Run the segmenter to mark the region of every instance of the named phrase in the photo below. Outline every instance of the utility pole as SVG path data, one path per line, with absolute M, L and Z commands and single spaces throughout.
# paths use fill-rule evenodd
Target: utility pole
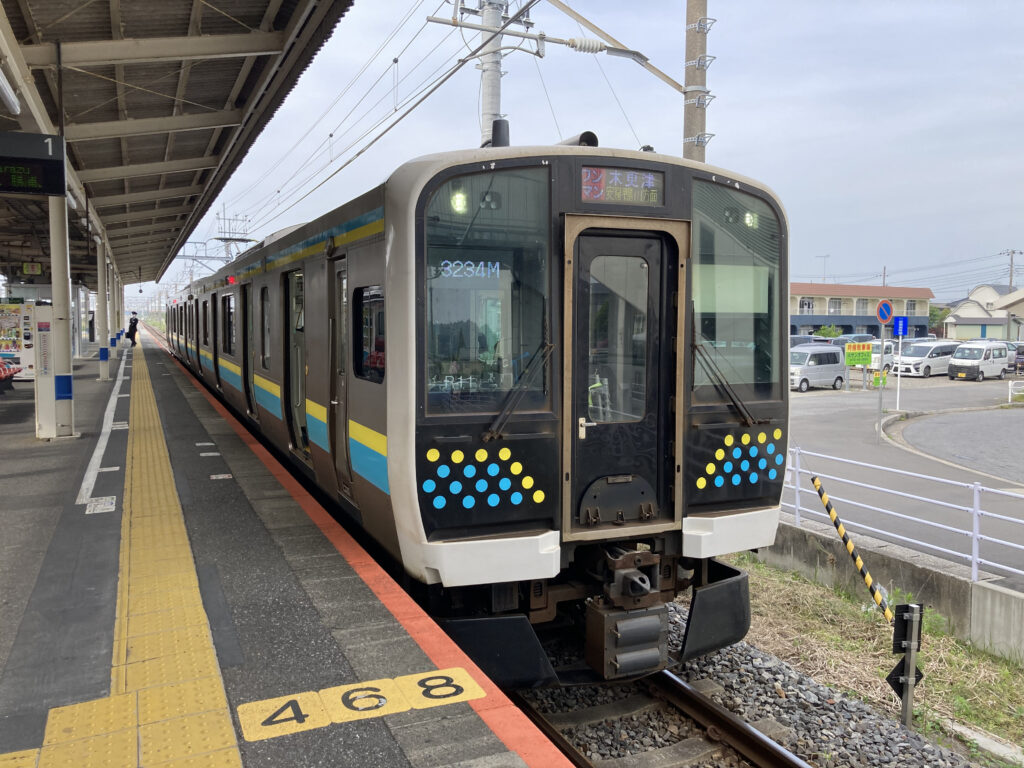
M 714 134 L 706 133 L 706 108 L 714 97 L 710 95 L 706 82 L 707 69 L 715 57 L 707 55 L 707 38 L 709 29 L 716 19 L 707 18 L 707 0 L 687 0 L 685 42 L 684 115 L 683 158 L 705 163 L 705 147 Z
M 827 254 L 825 255 L 820 255 L 815 258 L 823 258 L 823 284 L 827 279 L 827 261 L 831 255 Z
M 883 266 L 882 279 L 882 286 L 885 287 L 886 285 L 886 268 L 887 267 Z
M 481 84 L 481 146 L 491 146 L 493 137 L 492 131 L 494 121 L 502 117 L 500 110 L 501 88 L 501 51 L 502 35 L 486 31 L 481 31 L 481 43 L 485 44 L 480 56 Z M 495 30 L 502 26 L 502 12 L 504 3 L 499 0 L 482 0 L 480 9 L 483 26 Z

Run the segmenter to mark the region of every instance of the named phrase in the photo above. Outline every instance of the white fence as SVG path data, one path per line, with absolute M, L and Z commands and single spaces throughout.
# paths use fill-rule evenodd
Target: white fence
M 970 564 L 972 581 L 977 581 L 979 567 L 1024 576 L 1024 545 L 1016 543 L 1024 539 L 1024 495 L 971 483 L 966 483 L 805 451 L 796 447 L 790 449 L 782 509 L 793 513 L 797 527 L 805 516 L 831 523 L 810 480 L 813 475 L 820 479 L 846 528 L 853 532 L 864 531 L 883 539 Z M 832 474 L 816 470 L 837 467 Z M 839 471 L 847 471 L 858 477 L 839 475 Z

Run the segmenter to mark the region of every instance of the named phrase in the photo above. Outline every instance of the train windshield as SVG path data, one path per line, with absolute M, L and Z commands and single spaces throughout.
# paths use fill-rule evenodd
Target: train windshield
M 425 303 L 426 323 L 425 354 L 428 413 L 437 414 L 460 412 L 498 412 L 533 358 L 548 342 L 550 219 L 548 170 L 544 168 L 519 168 L 455 177 L 433 192 L 425 210 Z M 549 371 L 531 371 L 519 408 L 531 411 L 549 407 Z
M 743 398 L 774 399 L 781 397 L 780 355 L 781 349 L 779 318 L 781 297 L 780 265 L 782 244 L 780 222 L 769 205 L 761 198 L 715 183 L 695 179 L 693 194 L 693 251 L 691 287 L 695 343 L 701 347 L 701 354 L 696 354 L 693 378 L 694 395 L 698 400 L 713 401 L 722 399 L 717 384 L 721 375 Z

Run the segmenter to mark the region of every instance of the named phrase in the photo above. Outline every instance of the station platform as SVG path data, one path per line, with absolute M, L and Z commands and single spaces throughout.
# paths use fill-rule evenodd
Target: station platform
M 0 768 L 198 766 L 384 766 L 490 768 L 569 765 L 566 760 L 277 461 L 160 346 L 157 339 L 143 331 L 139 346 L 122 350 L 108 381 L 99 381 L 97 360 L 74 361 L 75 438 L 36 440 L 32 382 L 17 382 L 0 393 L 0 728 Z

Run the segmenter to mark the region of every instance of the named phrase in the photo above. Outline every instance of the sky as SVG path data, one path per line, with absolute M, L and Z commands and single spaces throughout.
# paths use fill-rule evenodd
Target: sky
M 766 183 L 779 197 L 789 217 L 791 280 L 880 285 L 884 269 L 887 284 L 931 288 L 939 301 L 964 297 L 975 284 L 1009 282 L 1009 250 L 1016 250 L 1014 285 L 1024 285 L 1024 7 L 1020 0 L 805 0 L 707 0 L 710 18 L 708 87 L 715 98 L 707 113 L 707 162 Z M 219 216 L 243 221 L 247 236 L 255 238 L 315 218 L 385 180 L 400 163 L 426 153 L 479 146 L 479 72 L 470 61 L 368 149 L 368 143 L 480 41 L 478 33 L 425 22 L 427 16 L 451 17 L 453 4 L 438 0 L 357 0 L 250 152 L 183 253 L 214 253 Z M 596 132 L 602 145 L 636 149 L 645 143 L 666 154 L 682 155 L 682 96 L 631 60 L 600 54 L 582 54 L 549 42 L 543 59 L 524 51 L 509 52 L 503 61 L 502 104 L 514 145 L 551 144 L 587 129 Z M 685 0 L 569 0 L 568 5 L 680 82 L 684 81 Z M 557 38 L 596 37 L 543 0 L 529 12 L 536 31 Z M 189 260 L 179 257 L 158 288 L 169 288 Z

